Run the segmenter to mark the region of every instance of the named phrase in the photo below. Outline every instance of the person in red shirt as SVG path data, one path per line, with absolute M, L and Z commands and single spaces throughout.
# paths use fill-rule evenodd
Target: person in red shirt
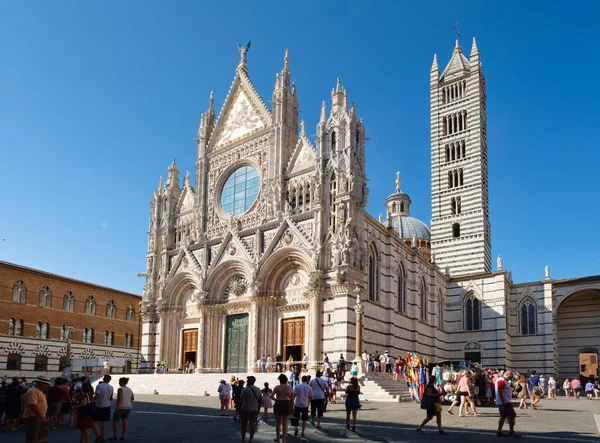
M 502 376 L 497 378 L 495 385 L 496 395 L 496 404 L 498 405 L 500 414 L 499 425 L 497 432 L 497 436 L 504 436 L 502 428 L 507 417 L 509 421 L 509 430 L 510 428 L 509 436 L 516 437 L 521 437 L 521 435 L 516 433 L 514 429 L 516 417 L 516 413 L 512 404 L 512 389 L 510 382 L 512 379 L 513 375 L 512 371 L 508 370 Z

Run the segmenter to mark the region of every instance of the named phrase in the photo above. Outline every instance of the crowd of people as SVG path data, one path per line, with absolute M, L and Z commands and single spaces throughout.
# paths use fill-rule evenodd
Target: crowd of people
M 91 439 L 90 428 L 94 433 L 96 442 L 125 440 L 128 429 L 128 421 L 134 399 L 133 391 L 127 386 L 129 379 L 125 377 L 120 378 L 116 396 L 116 404 L 112 419 L 112 437 L 107 438 L 108 424 L 111 420 L 111 402 L 114 396 L 114 389 L 111 383 L 111 375 L 105 375 L 100 383 L 94 389 L 88 377 L 75 375 L 69 378 L 57 377 L 53 382 L 46 376 L 40 375 L 30 383 L 24 378 L 13 377 L 12 382 L 8 384 L 8 379 L 4 375 L 0 389 L 0 421 L 4 415 L 2 427 L 7 432 L 18 432 L 24 426 L 26 442 L 45 442 L 51 431 L 60 426 L 79 429 L 79 443 L 89 443 Z M 119 421 L 122 423 L 121 435 L 118 439 Z
M 249 376 L 244 380 L 233 377 L 228 381 L 222 378 L 217 389 L 221 416 L 233 416 L 233 420 L 241 423 L 242 442 L 246 441 L 246 433 L 252 443 L 257 425 L 262 421 L 267 422 L 271 409 L 275 420 L 276 437 L 275 442 L 285 443 L 289 430 L 288 420 L 293 428 L 293 435 L 304 437 L 308 421 L 317 428 L 321 428 L 323 418 L 329 403 L 335 403 L 337 399 L 337 392 L 345 382 L 343 375 L 339 381 L 333 373 L 326 376 L 320 369 L 313 378 L 302 365 L 285 366 L 286 371 L 278 376 L 279 385 L 272 387 L 267 382 L 262 389 L 258 387 L 254 376 Z M 345 386 L 346 429 L 355 432 L 358 411 L 361 406 L 359 398 L 361 392 L 357 377 L 352 376 Z

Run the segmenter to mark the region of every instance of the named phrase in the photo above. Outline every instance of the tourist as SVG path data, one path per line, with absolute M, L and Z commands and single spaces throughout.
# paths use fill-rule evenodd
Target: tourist
M 363 370 L 365 373 L 368 372 L 368 366 L 369 356 L 367 352 L 365 351 L 363 351 L 361 357 L 362 362 L 363 366 Z
M 308 365 L 308 361 L 309 361 L 308 357 L 306 353 L 304 353 L 303 360 L 303 367 L 306 371 Z
M 358 363 L 356 362 L 354 362 L 351 368 L 351 376 L 354 377 L 358 377 L 358 372 L 359 368 L 358 367 Z
M 393 372 L 393 380 L 395 381 L 399 381 L 401 362 L 401 360 L 399 356 L 395 361 L 394 363 Z
M 241 393 L 244 387 L 244 380 L 239 380 L 235 381 L 235 377 L 231 377 L 234 379 L 231 383 L 232 389 L 232 393 L 230 406 L 234 411 L 233 421 L 237 422 L 240 415 L 241 407 Z
M 56 378 L 53 386 L 48 386 L 46 393 L 46 398 L 48 406 L 47 414 L 48 422 L 48 426 L 53 429 L 55 429 L 59 422 L 59 417 L 61 409 L 62 402 L 62 398 L 64 395 L 64 391 L 60 387 L 62 384 L 62 380 L 59 376 L 58 378 Z
M 110 374 L 103 377 L 103 382 L 98 384 L 96 387 L 94 401 L 95 399 L 96 411 L 94 417 L 94 419 L 99 425 L 101 441 L 104 441 L 106 437 L 107 424 L 110 420 L 111 401 L 112 401 L 114 392 L 113 388 L 110 384 L 111 378 Z
M 337 403 L 337 385 L 336 381 L 335 376 L 332 372 L 329 376 L 329 384 L 331 395 L 330 401 L 335 404 Z
M 18 377 L 13 377 L 12 383 L 7 386 L 5 397 L 5 429 L 14 432 L 18 431 L 19 420 L 21 413 L 21 399 L 24 391 L 21 385 L 20 385 Z
M 286 443 L 286 439 L 288 428 L 288 419 L 292 412 L 294 395 L 293 390 L 288 384 L 288 378 L 285 374 L 281 374 L 278 378 L 280 384 L 274 388 L 271 394 L 271 399 L 275 401 L 273 411 L 276 418 L 276 436 L 275 441 L 277 442 Z
M 595 398 L 596 400 L 600 399 L 600 384 L 598 380 L 596 380 L 593 385 L 593 389 Z
M 563 389 L 565 393 L 565 397 L 567 398 L 570 397 L 571 391 L 571 383 L 568 378 L 564 381 L 563 385 Z
M 119 388 L 117 391 L 117 399 L 115 409 L 113 416 L 113 437 L 108 439 L 111 441 L 117 441 L 118 425 L 120 419 L 122 422 L 122 432 L 120 440 L 125 440 L 128 428 L 128 419 L 132 409 L 132 403 L 134 400 L 134 395 L 132 390 L 127 385 L 129 378 L 121 377 L 119 380 Z
M 322 378 L 322 371 L 317 371 L 314 379 L 310 380 L 309 385 L 312 389 L 311 412 L 311 423 L 320 429 L 323 415 L 328 395 L 328 382 Z M 317 422 L 315 423 L 315 416 Z
M 557 385 L 556 381 L 553 376 L 550 376 L 548 382 L 548 398 L 549 400 L 553 399 L 556 400 L 556 391 Z
M 516 384 L 515 392 L 517 393 L 517 396 L 520 400 L 519 409 L 527 409 L 527 399 L 529 396 L 529 391 L 528 384 L 525 378 L 525 375 L 521 375 L 519 379 Z
M 245 442 L 247 426 L 249 422 L 249 443 L 253 442 L 256 426 L 261 405 L 261 392 L 259 388 L 255 386 L 256 378 L 253 376 L 247 376 L 247 386 L 242 391 L 240 396 L 241 406 L 240 414 L 241 428 L 241 437 L 242 443 Z
M 292 373 L 293 381 L 293 385 L 294 387 L 300 384 L 301 371 L 299 366 L 297 365 L 295 365 L 293 370 Z
M 26 442 L 31 443 L 36 442 L 44 442 L 49 435 L 48 423 L 46 417 L 48 406 L 44 393 L 50 384 L 50 380 L 47 376 L 39 375 L 33 382 L 33 386 L 27 390 L 25 397 L 25 401 L 23 414 L 23 418 L 26 425 Z
M 527 385 L 529 392 L 533 409 L 537 409 L 536 406 L 540 400 L 543 392 L 542 385 L 539 378 L 536 374 L 536 370 L 533 370 L 528 380 Z
M 513 437 L 521 437 L 521 435 L 515 432 L 514 429 L 516 417 L 516 413 L 512 404 L 512 389 L 510 384 L 513 374 L 511 370 L 506 370 L 503 375 L 498 377 L 495 383 L 496 399 L 496 404 L 499 408 L 500 418 L 497 432 L 497 436 L 506 436 L 501 430 L 507 417 L 509 421 L 509 435 Z
M 381 354 L 379 357 L 380 367 L 381 372 L 383 372 L 383 373 L 387 372 L 387 361 L 386 356 L 385 354 Z
M 434 418 L 435 416 L 439 434 L 448 434 L 442 427 L 442 420 L 441 416 L 442 408 L 440 401 L 440 394 L 435 385 L 437 381 L 436 377 L 432 375 L 429 377 L 429 381 L 425 388 L 425 389 L 421 403 L 421 408 L 426 410 L 426 417 L 417 429 L 417 433 L 424 434 L 423 427 Z
M 295 386 L 293 391 L 294 397 L 294 417 L 299 420 L 301 415 L 302 419 L 302 430 L 301 437 L 304 437 L 305 433 L 306 423 L 308 419 L 308 407 L 312 399 L 312 390 L 308 384 L 308 376 L 304 375 L 301 379 L 301 383 Z M 298 436 L 298 422 L 296 422 L 294 436 Z
M 233 388 L 238 382 L 235 375 L 232 375 L 230 378 L 230 384 L 232 388 L 232 392 L 233 392 Z M 232 394 L 232 397 L 230 403 L 230 409 L 235 409 L 235 403 Z M 241 384 L 243 385 L 245 382 Z
M 268 373 L 272 372 L 273 361 L 270 355 L 267 355 L 266 369 Z
M 262 406 L 264 409 L 264 414 L 263 418 L 265 421 L 268 420 L 268 410 L 273 407 L 272 401 L 271 399 L 272 389 L 269 388 L 269 383 L 265 381 L 264 386 L 264 387 L 261 392 L 262 398 Z
M 579 378 L 574 378 L 571 382 L 571 388 L 574 395 L 577 400 L 579 399 L 581 386 L 581 382 L 580 382 Z
M 287 363 L 290 367 L 294 365 L 294 357 L 291 355 L 290 354 L 287 362 Z
M 74 409 L 77 411 L 77 423 L 76 427 L 80 430 L 80 443 L 90 443 L 90 438 L 89 429 L 93 428 L 96 435 L 96 441 L 101 441 L 99 434 L 97 425 L 94 421 L 94 415 L 96 411 L 96 407 L 93 401 L 94 391 L 90 382 L 83 383 L 76 396 L 77 400 L 77 404 Z
M 542 398 L 545 392 L 546 392 L 546 388 L 547 382 L 543 374 L 540 374 L 539 379 L 541 388 L 542 388 L 543 393 L 542 394 Z
M 66 425 L 65 421 L 70 413 L 71 405 L 71 389 L 72 383 L 68 380 L 62 377 L 62 383 L 58 386 L 62 393 L 61 398 L 61 405 L 58 420 L 58 425 Z
M 195 372 L 195 365 L 194 363 L 190 361 L 188 372 L 190 374 L 194 374 Z
M 345 391 L 346 397 L 345 403 L 346 413 L 346 428 L 351 430 L 355 432 L 357 413 L 360 406 L 360 402 L 359 398 L 360 392 L 360 387 L 358 383 L 358 379 L 356 377 L 352 377 Z M 350 417 L 352 414 L 352 426 L 351 424 Z
M 585 386 L 585 390 L 586 394 L 588 400 L 592 400 L 594 391 L 594 385 L 591 381 L 589 379 Z
M 265 357 L 264 353 L 260 359 L 260 368 L 262 373 L 266 373 L 267 362 L 266 355 Z
M 461 397 L 461 403 L 459 409 L 459 417 L 463 417 L 468 414 L 468 406 L 470 406 L 475 416 L 479 416 L 483 415 L 477 412 L 475 404 L 473 400 L 473 391 L 471 383 L 472 374 L 473 373 L 465 369 L 462 373 L 462 376 L 459 380 L 457 385 L 458 393 Z M 465 411 L 465 407 L 467 408 Z
M 276 372 L 280 373 L 281 371 L 282 373 L 282 362 L 283 360 L 281 354 L 278 352 L 275 359 L 276 363 Z
M 220 404 L 221 405 L 220 410 L 220 416 L 229 416 L 229 411 L 231 400 L 231 385 L 223 379 L 220 382 L 218 389 Z

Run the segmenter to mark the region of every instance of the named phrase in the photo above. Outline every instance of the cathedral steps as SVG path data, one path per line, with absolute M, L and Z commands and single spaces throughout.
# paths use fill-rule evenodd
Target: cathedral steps
M 359 381 L 367 397 L 377 398 L 377 400 L 373 399 L 372 401 L 410 401 L 410 394 L 405 382 L 400 382 L 392 380 L 392 374 L 384 373 L 369 372 L 362 376 Z M 385 398 L 387 395 L 388 399 Z

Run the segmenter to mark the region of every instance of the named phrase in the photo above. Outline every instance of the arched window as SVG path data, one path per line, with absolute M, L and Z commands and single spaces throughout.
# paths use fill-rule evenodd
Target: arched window
M 398 303 L 398 311 L 402 313 L 406 313 L 406 279 L 404 269 L 401 264 L 398 274 L 398 285 L 397 289 Z
M 452 226 L 452 232 L 453 238 L 459 238 L 460 236 L 460 224 L 458 223 L 454 223 Z
M 133 347 L 133 335 L 131 334 L 125 334 L 125 346 L 128 347 Z
M 537 333 L 537 306 L 534 300 L 527 298 L 523 300 L 520 308 L 521 320 L 520 318 L 521 326 L 521 335 L 532 335 Z
M 40 291 L 39 294 L 38 303 L 38 307 L 51 308 L 52 304 L 52 293 L 49 287 L 48 286 L 44 286 Z
M 65 341 L 69 339 L 72 339 L 72 327 L 66 325 L 62 325 L 61 327 L 61 331 L 60 340 Z
M 21 370 L 21 355 L 12 353 L 8 354 L 7 358 L 6 369 L 9 371 L 16 371 Z
M 331 145 L 332 149 L 331 150 L 333 154 L 336 150 L 337 144 L 337 135 L 335 131 L 332 131 L 331 140 Z
M 34 366 L 34 370 L 37 372 L 43 372 L 47 371 L 48 361 L 48 357 L 43 355 L 37 355 L 36 357 L 35 355 Z
M 426 285 L 424 279 L 421 279 L 420 290 L 420 297 L 421 317 L 421 321 L 426 322 L 427 322 L 427 302 Z
M 74 312 L 75 304 L 75 300 L 73 295 L 71 291 L 68 291 L 63 297 L 63 310 L 69 312 Z
M 127 309 L 126 310 L 126 320 L 129 321 L 135 321 L 135 313 L 134 309 L 132 305 L 129 305 Z
M 47 323 L 38 322 L 36 328 L 36 338 L 42 338 L 47 339 L 49 336 L 49 324 Z
M 26 298 L 27 290 L 23 282 L 19 280 L 14 286 L 13 284 L 12 293 L 12 301 L 18 303 L 26 303 Z
M 464 306 L 464 326 L 466 330 L 482 330 L 481 311 L 481 302 L 479 298 L 472 292 L 468 292 L 465 297 L 463 302 Z
M 116 314 L 116 306 L 113 300 L 110 300 L 106 308 L 106 317 L 109 318 L 114 319 Z
M 86 299 L 85 306 L 85 312 L 86 314 L 95 315 L 96 311 L 96 303 L 93 296 L 91 295 Z
M 114 333 L 111 331 L 105 331 L 105 339 L 104 344 L 107 345 L 114 345 Z
M 441 291 L 438 291 L 438 295 L 437 299 L 438 303 L 438 329 L 441 331 L 445 330 L 444 329 L 444 302 L 443 297 Z
M 369 292 L 368 290 L 369 301 L 378 301 L 379 280 L 379 276 L 377 258 L 377 253 L 374 247 L 370 251 L 368 266 L 368 280 L 369 278 L 368 286 Z
M 24 321 L 21 319 L 15 321 L 15 331 L 14 335 L 17 336 L 23 336 L 24 332 Z
M 14 336 L 15 334 L 15 320 L 16 319 L 12 318 L 10 319 L 9 320 L 8 335 Z

